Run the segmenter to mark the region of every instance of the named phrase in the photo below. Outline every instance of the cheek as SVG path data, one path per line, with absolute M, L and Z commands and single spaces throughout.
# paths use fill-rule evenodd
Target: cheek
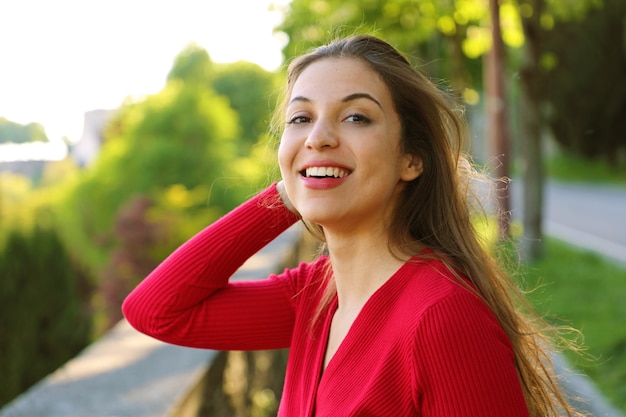
M 290 174 L 294 171 L 293 163 L 295 152 L 294 146 L 282 137 L 278 148 L 277 157 L 282 180 L 283 180 L 285 191 L 291 203 L 297 211 L 298 209 L 295 203 L 295 177 Z
M 277 156 L 280 169 L 282 177 L 285 178 L 285 174 L 289 171 L 289 168 L 291 164 L 292 156 L 292 152 L 288 144 L 288 141 L 284 140 L 282 137 L 278 149 Z

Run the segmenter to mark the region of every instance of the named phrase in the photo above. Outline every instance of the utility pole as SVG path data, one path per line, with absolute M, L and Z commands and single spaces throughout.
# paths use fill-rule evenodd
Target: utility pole
M 511 217 L 510 210 L 509 176 L 510 138 L 508 121 L 506 92 L 504 80 L 504 45 L 502 39 L 499 8 L 500 0 L 489 0 L 489 4 L 492 26 L 492 46 L 486 58 L 485 81 L 487 96 L 486 102 L 488 123 L 488 141 L 490 152 L 496 163 L 493 173 L 497 179 L 495 193 L 499 231 L 499 238 L 502 240 L 510 238 L 510 225 Z

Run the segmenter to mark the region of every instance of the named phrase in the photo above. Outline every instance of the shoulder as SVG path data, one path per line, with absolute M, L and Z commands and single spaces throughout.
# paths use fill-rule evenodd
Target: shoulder
M 407 295 L 415 300 L 411 332 L 414 339 L 413 344 L 420 358 L 444 355 L 471 356 L 472 352 L 477 350 L 492 351 L 496 350 L 512 358 L 513 353 L 510 341 L 494 312 L 473 288 L 463 277 L 456 277 L 440 261 L 428 261 L 414 266 L 415 274 L 407 288 Z
M 511 410 L 505 415 L 526 415 L 524 401 L 515 366 L 515 355 L 512 344 L 493 311 L 471 287 L 458 282 L 458 278 L 436 267 L 422 273 L 422 284 L 413 284 L 416 289 L 430 288 L 433 292 L 419 303 L 419 312 L 414 317 L 411 330 L 411 364 L 416 392 L 424 409 L 445 410 L 439 415 L 501 415 L 502 410 Z
M 477 303 L 477 305 L 484 304 L 480 299 L 469 282 L 465 277 L 455 274 L 439 260 L 415 258 L 408 261 L 399 272 L 402 288 L 400 297 L 410 304 L 410 309 L 420 317 L 433 307 L 441 303 L 446 304 L 457 298 L 466 299 L 472 304 Z
M 399 340 L 403 340 L 411 346 L 423 346 L 423 342 L 429 343 L 432 338 L 445 338 L 457 332 L 482 332 L 484 328 L 492 328 L 496 334 L 500 326 L 498 320 L 489 307 L 462 276 L 456 276 L 441 262 L 431 259 L 413 259 L 405 264 L 377 294 L 373 300 L 371 310 L 373 315 L 386 323 L 386 331 L 390 336 L 394 333 Z
M 418 351 L 413 353 L 422 358 L 435 351 L 445 350 L 449 352 L 466 349 L 468 344 L 478 348 L 483 347 L 511 350 L 510 342 L 493 311 L 467 281 L 461 276 L 456 276 L 440 261 L 430 259 L 426 260 L 417 259 L 406 264 L 401 273 L 396 295 L 393 300 L 393 310 L 391 321 L 398 332 L 405 334 L 410 345 Z

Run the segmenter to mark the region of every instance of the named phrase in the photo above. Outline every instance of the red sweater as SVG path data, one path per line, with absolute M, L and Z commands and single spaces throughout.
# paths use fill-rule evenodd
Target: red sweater
M 184 346 L 225 350 L 251 350 L 290 347 L 285 385 L 278 415 L 282 417 L 370 416 L 505 417 L 529 416 L 514 364 L 514 355 L 509 341 L 489 308 L 471 292 L 456 283 L 447 269 L 436 261 L 416 258 L 405 264 L 368 300 L 326 369 L 322 369 L 330 322 L 337 305 L 336 298 L 315 324 L 311 321 L 323 291 L 325 257 L 258 281 L 229 283 L 229 278 L 245 261 L 296 221 L 296 217 L 279 203 L 276 188 L 272 186 L 199 233 L 174 252 L 131 293 L 124 302 L 123 311 L 129 322 L 140 331 L 163 341 Z

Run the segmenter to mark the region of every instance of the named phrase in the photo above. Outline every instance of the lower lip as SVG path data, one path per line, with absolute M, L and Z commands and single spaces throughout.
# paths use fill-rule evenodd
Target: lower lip
M 348 177 L 336 178 L 321 178 L 307 177 L 301 176 L 301 180 L 307 188 L 311 189 L 320 190 L 324 190 L 331 189 L 337 187 L 343 183 Z

